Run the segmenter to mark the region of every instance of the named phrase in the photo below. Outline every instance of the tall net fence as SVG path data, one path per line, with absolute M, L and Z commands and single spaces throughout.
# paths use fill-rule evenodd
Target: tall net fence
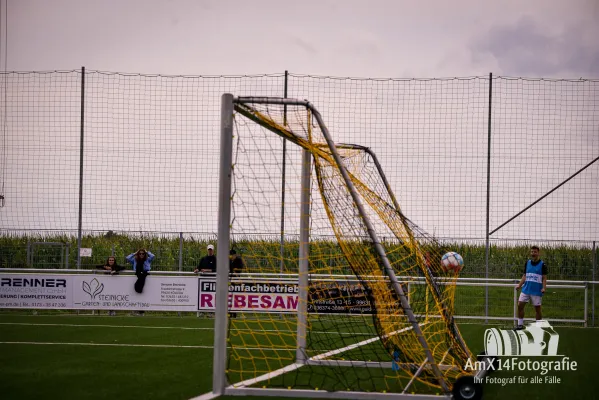
M 428 80 L 372 80 L 334 79 L 293 75 L 290 80 L 291 98 L 309 98 L 323 114 L 332 116 L 329 128 L 339 143 L 358 143 L 371 149 L 378 157 L 403 209 L 421 226 L 437 236 L 472 238 L 485 236 L 487 111 L 488 101 L 488 78 L 476 78 Z
M 85 73 L 84 87 L 80 71 L 59 73 L 5 74 L 6 102 L 1 105 L 3 126 L 2 167 L 4 206 L 1 210 L 2 228 L 17 230 L 78 230 L 80 158 L 83 162 L 82 195 L 82 228 L 89 231 L 174 232 L 216 232 L 218 164 L 220 110 L 219 99 L 223 92 L 244 92 L 278 96 L 283 90 L 283 82 L 278 76 L 224 77 L 175 77 L 114 74 L 94 71 Z
M 592 243 L 599 238 L 599 81 L 472 77 L 445 79 L 354 79 L 285 74 L 250 76 L 154 76 L 91 71 L 13 72 L 0 74 L 0 138 L 0 225 L 4 236 L 60 231 L 76 235 L 81 211 L 81 230 L 92 234 L 112 231 L 146 234 L 153 232 L 214 234 L 216 230 L 220 102 L 221 93 L 229 92 L 239 96 L 269 96 L 308 99 L 324 114 L 335 143 L 359 143 L 376 153 L 403 211 L 425 231 L 442 240 L 451 241 L 470 257 L 466 260 L 472 273 L 483 270 L 484 252 L 471 250 L 485 244 L 488 214 L 492 245 L 518 248 L 514 261 L 502 256 L 489 259 L 490 265 L 500 262 L 506 271 L 527 255 L 526 246 L 535 241 L 545 247 L 565 249 L 555 262 L 566 262 L 576 275 L 590 277 Z M 256 233 L 282 238 L 297 234 L 296 211 L 285 206 L 286 179 L 293 155 L 284 153 L 281 142 L 270 163 L 280 164 L 268 172 L 281 182 L 281 203 L 268 215 L 274 222 L 268 226 L 256 226 Z M 581 248 L 585 255 L 573 254 Z
M 0 185 L 3 204 L 0 213 L 0 224 L 6 229 L 77 229 L 80 148 L 79 143 L 81 123 L 81 74 L 74 72 L 54 73 L 13 73 L 1 75 L 3 94 L 0 98 L 0 108 L 2 115 L 2 139 L 0 159 Z
M 490 232 L 502 227 L 491 235 L 495 238 L 597 241 L 599 214 L 599 81 L 588 81 L 500 79 L 494 81 L 492 119 L 491 222 Z M 512 217 L 517 217 L 503 227 Z
M 423 228 L 439 237 L 485 238 L 487 183 L 490 179 L 489 231 L 493 231 L 563 182 L 589 163 L 594 163 L 508 224 L 495 232 L 490 238 L 580 241 L 596 241 L 599 203 L 596 191 L 599 178 L 599 80 L 534 80 L 493 77 L 491 87 L 489 77 L 419 80 L 369 80 L 292 75 L 290 79 L 290 98 L 308 98 L 328 115 L 332 115 L 331 128 L 338 142 L 360 143 L 377 153 L 402 205 Z M 490 132 L 490 175 L 487 179 L 489 128 Z

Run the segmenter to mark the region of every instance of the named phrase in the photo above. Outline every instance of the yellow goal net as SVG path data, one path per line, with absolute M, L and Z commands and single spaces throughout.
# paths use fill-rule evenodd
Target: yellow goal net
M 453 317 L 457 270 L 443 267 L 442 255 L 450 251 L 419 227 L 404 214 L 375 154 L 369 149 L 356 144 L 335 143 L 319 112 L 308 102 L 283 99 L 235 97 L 232 121 L 232 152 L 229 239 L 241 269 L 231 270 L 228 283 L 226 373 L 229 394 L 264 394 L 263 390 L 275 390 L 270 394 L 295 396 L 325 392 L 339 394 L 352 393 L 351 397 L 415 393 L 449 395 L 458 378 L 472 376 L 476 371 L 466 370 L 467 360 L 473 356 L 462 338 Z

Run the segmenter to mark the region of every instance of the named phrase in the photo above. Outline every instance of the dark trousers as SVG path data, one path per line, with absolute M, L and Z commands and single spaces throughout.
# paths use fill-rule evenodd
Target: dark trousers
M 134 285 L 134 288 L 137 293 L 142 293 L 148 273 L 145 271 L 136 271 L 137 280 L 136 281 Z

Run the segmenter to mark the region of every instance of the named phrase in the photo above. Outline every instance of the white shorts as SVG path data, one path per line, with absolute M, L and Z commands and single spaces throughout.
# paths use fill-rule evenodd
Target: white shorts
M 519 302 L 528 303 L 529 301 L 531 302 L 533 306 L 541 306 L 542 302 L 542 296 L 529 295 L 524 293 L 521 293 L 519 297 Z

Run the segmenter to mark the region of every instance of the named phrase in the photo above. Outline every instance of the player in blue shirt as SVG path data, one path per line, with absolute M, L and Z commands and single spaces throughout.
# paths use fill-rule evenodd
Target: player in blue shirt
M 540 259 L 540 250 L 538 246 L 532 246 L 530 251 L 531 257 L 525 264 L 524 273 L 516 289 L 522 289 L 518 302 L 518 321 L 516 330 L 524 329 L 524 311 L 526 303 L 531 302 L 535 308 L 536 314 L 536 320 L 542 320 L 541 306 L 542 302 L 542 297 L 546 290 L 547 274 L 547 266 L 545 262 Z

